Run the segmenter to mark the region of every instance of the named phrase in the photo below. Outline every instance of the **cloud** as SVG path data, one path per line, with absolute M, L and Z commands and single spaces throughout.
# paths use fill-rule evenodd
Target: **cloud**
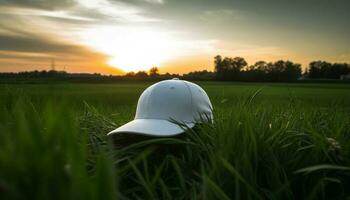
M 75 1 L 73 0 L 1 0 L 0 5 L 7 6 L 20 7 L 35 8 L 47 10 L 51 10 L 62 9 L 73 6 L 75 3 Z
M 164 4 L 164 0 L 142 0 L 149 3 L 161 4 Z
M 28 47 L 21 46 L 15 49 L 11 48 L 1 48 L 6 50 L 0 50 L 0 71 L 14 71 L 33 70 L 37 70 L 50 69 L 50 63 L 51 59 L 55 59 L 57 68 L 55 69 L 62 70 L 68 70 L 72 72 L 88 72 L 92 73 L 97 71 L 101 73 L 108 74 L 119 74 L 122 72 L 106 64 L 107 58 L 106 56 L 100 53 L 95 52 L 83 46 L 75 46 L 71 45 L 47 43 L 45 45 L 42 40 L 40 45 L 35 46 L 35 52 L 28 51 Z M 45 49 L 49 50 L 47 52 L 41 51 Z M 25 43 L 30 45 L 30 42 Z
M 35 36 L 31 35 L 30 37 L 14 35 L 0 34 L 0 67 L 3 62 L 12 63 L 22 63 L 26 64 L 35 63 L 41 63 L 47 64 L 50 58 L 54 58 L 68 65 L 74 63 L 80 63 L 79 65 L 86 63 L 97 63 L 104 64 L 107 58 L 105 55 L 96 52 L 83 46 L 54 41 L 48 38 L 40 36 Z
M 200 16 L 200 19 L 204 21 L 214 22 L 216 23 L 221 22 L 225 22 L 235 20 L 239 20 L 243 19 L 244 15 L 243 15 L 242 11 L 240 11 L 232 9 L 219 9 L 215 10 L 207 10 L 203 12 Z
M 41 37 L 27 37 L 11 35 L 1 35 L 0 33 L 0 50 L 12 51 L 27 52 L 48 52 L 46 53 L 65 52 L 76 53 L 80 52 L 76 50 L 75 45 L 65 44 L 48 40 L 48 39 Z
M 104 21 L 111 22 L 111 21 L 116 22 L 128 23 L 133 22 L 149 22 L 157 21 L 161 20 L 144 16 L 143 10 L 139 5 L 125 2 L 124 1 L 102 0 L 62 0 L 64 1 L 56 0 L 47 1 L 39 0 L 34 0 L 30 1 L 26 0 L 15 0 L 13 1 L 5 0 L 0 3 L 0 14 L 20 16 L 28 17 L 33 16 L 39 16 L 43 18 L 60 19 L 64 19 L 73 21 L 98 21 L 103 23 Z M 148 0 L 149 2 L 158 3 L 163 3 L 163 0 Z
M 0 6 L 0 13 L 3 15 L 16 15 L 18 18 L 19 16 L 28 17 L 32 16 L 41 17 L 51 18 L 64 19 L 78 21 L 94 21 L 94 19 L 88 17 L 76 15 L 74 12 L 62 10 L 57 10 L 51 11 L 35 8 L 18 7 L 10 6 Z
M 42 53 L 24 52 L 10 51 L 6 51 L 0 50 L 0 60 L 10 60 L 14 59 L 15 60 L 22 59 L 28 61 L 36 61 L 44 59 L 47 61 L 47 60 L 49 56 L 46 54 Z
M 72 53 L 78 53 L 78 49 L 72 52 L 78 44 L 82 45 L 77 35 L 81 32 L 97 24 L 107 24 L 117 26 L 120 24 L 156 21 L 157 20 L 142 16 L 140 8 L 118 1 L 98 0 L 92 0 L 88 1 L 84 0 L 48 0 L 50 1 L 34 0 L 30 1 L 26 0 L 6 0 L 0 2 L 0 15 L 3 19 L 0 22 L 0 50 L 35 52 L 48 52 L 57 51 L 59 52 L 68 51 Z
M 143 10 L 138 6 L 120 1 L 98 0 L 92 0 L 88 1 L 84 0 L 76 0 L 77 6 L 73 8 L 80 11 L 90 11 L 84 13 L 90 15 L 92 12 L 94 16 L 102 20 L 106 20 L 107 19 L 111 21 L 118 22 L 128 23 L 137 22 L 147 22 L 160 21 L 158 19 L 147 17 L 143 15 Z
M 96 67 L 98 66 L 106 68 L 109 55 L 107 55 L 102 52 L 97 52 L 90 47 L 84 44 L 80 34 L 98 25 L 107 25 L 112 27 L 129 26 L 148 23 L 158 22 L 162 20 L 145 16 L 143 7 L 128 2 L 108 0 L 6 0 L 0 0 L 0 71 L 4 71 L 6 66 L 15 67 L 36 65 L 37 66 L 46 66 L 50 58 L 55 58 L 57 61 L 73 65 L 77 69 L 78 66 L 83 67 L 82 71 L 89 66 L 95 66 L 95 70 L 102 71 Z M 161 4 L 164 2 L 159 0 L 148 1 L 140 0 L 139 4 L 144 3 Z

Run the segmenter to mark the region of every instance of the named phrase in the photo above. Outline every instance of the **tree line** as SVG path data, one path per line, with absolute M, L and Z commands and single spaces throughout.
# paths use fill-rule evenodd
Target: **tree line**
M 346 63 L 331 63 L 323 61 L 314 61 L 310 63 L 307 69 L 303 72 L 300 64 L 289 61 L 279 60 L 275 62 L 271 62 L 259 61 L 252 65 L 248 65 L 245 59 L 241 57 L 237 57 L 233 58 L 227 57 L 223 58 L 219 55 L 214 58 L 215 73 L 215 77 L 217 80 L 230 81 L 261 81 L 282 82 L 286 82 L 295 81 L 299 79 L 339 79 L 341 75 L 345 75 L 350 73 L 350 65 Z
M 214 58 L 215 67 L 216 79 L 225 81 L 229 80 L 244 81 L 274 81 L 278 82 L 283 81 L 293 81 L 298 79 L 302 74 L 301 65 L 290 61 L 286 61 L 280 60 L 273 63 L 271 62 L 259 61 L 254 64 L 249 66 L 245 59 L 241 57 L 230 58 L 228 57 L 223 58 L 219 55 Z
M 61 80 L 111 81 L 122 80 L 162 80 L 176 77 L 188 80 L 208 80 L 229 81 L 233 81 L 284 82 L 291 82 L 296 81 L 299 79 L 309 79 L 313 80 L 318 79 L 338 79 L 343 75 L 350 74 L 350 65 L 346 63 L 331 63 L 324 61 L 312 61 L 304 72 L 303 72 L 300 64 L 289 61 L 279 60 L 275 62 L 256 61 L 253 65 L 249 65 L 245 59 L 241 57 L 223 57 L 218 55 L 214 57 L 214 71 L 206 71 L 208 70 L 190 72 L 182 75 L 166 73 L 164 74 L 160 74 L 158 68 L 154 67 L 147 71 L 130 72 L 123 75 L 104 75 L 96 73 L 92 74 L 84 73 L 68 73 L 64 71 L 57 71 L 53 70 L 47 71 L 34 71 L 14 73 L 0 73 L 0 78 L 13 78 L 32 79 L 41 78 Z
M 307 76 L 312 79 L 339 79 L 341 75 L 345 75 L 350 73 L 350 65 L 346 63 L 331 63 L 323 61 L 314 61 L 309 64 L 308 70 L 306 73 Z

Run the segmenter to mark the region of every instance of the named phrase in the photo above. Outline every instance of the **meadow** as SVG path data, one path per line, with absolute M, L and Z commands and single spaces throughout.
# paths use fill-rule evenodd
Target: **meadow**
M 350 84 L 328 83 L 250 83 L 228 82 L 198 82 L 207 92 L 214 107 L 214 123 L 198 126 L 179 137 L 169 138 L 129 138 L 121 135 L 111 138 L 106 137 L 106 133 L 134 118 L 138 96 L 153 82 L 122 82 L 113 84 L 62 83 L 44 84 L 0 84 L 0 199 L 221 199 L 350 199 Z

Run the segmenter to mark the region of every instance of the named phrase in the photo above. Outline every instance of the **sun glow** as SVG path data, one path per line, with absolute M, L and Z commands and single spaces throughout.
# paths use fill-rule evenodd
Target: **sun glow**
M 83 37 L 84 43 L 97 50 L 109 56 L 110 58 L 108 62 L 110 65 L 126 72 L 132 71 L 147 70 L 154 66 L 158 66 L 163 62 L 176 54 L 176 46 L 173 39 L 167 33 L 144 28 L 134 28 L 126 27 L 122 28 L 118 27 L 108 27 L 99 27 L 94 29 L 90 29 L 84 32 Z

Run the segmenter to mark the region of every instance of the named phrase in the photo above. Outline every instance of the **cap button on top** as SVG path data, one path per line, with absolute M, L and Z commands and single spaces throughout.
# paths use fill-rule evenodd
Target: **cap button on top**
M 179 80 L 179 78 L 172 78 L 172 80 Z

